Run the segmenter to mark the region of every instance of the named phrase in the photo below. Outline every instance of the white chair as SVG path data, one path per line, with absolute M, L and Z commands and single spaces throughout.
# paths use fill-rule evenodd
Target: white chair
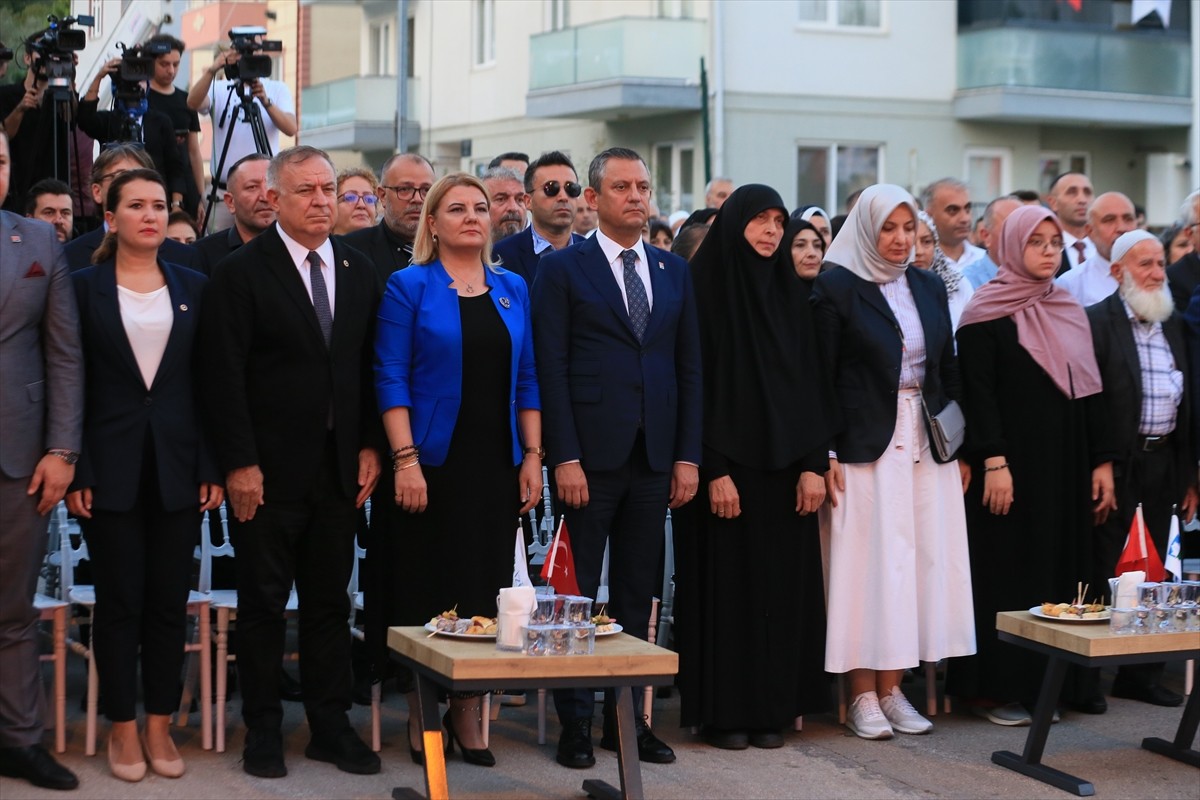
M 66 674 L 66 660 L 67 646 L 66 641 L 67 619 L 70 604 L 42 594 L 37 594 L 34 598 L 34 608 L 38 612 L 40 620 L 50 622 L 52 627 L 52 653 L 39 655 L 40 660 L 44 662 L 49 661 L 54 664 L 54 702 L 55 750 L 59 753 L 65 752 Z
M 220 510 L 223 540 L 221 546 L 213 545 L 207 515 L 202 524 L 200 567 L 197 591 L 207 599 L 210 607 L 216 611 L 215 656 L 216 677 L 215 682 L 215 752 L 225 752 L 227 681 L 228 667 L 237 657 L 230 655 L 228 650 L 230 625 L 236 618 L 238 603 L 236 589 L 212 589 L 212 558 L 217 557 L 235 557 L 234 549 L 230 541 L 226 519 L 226 508 L 223 504 Z M 294 585 L 285 606 L 285 618 L 295 618 L 298 614 L 298 598 Z M 284 656 L 292 661 L 298 659 L 298 653 L 289 653 Z M 205 666 L 209 663 L 205 656 Z
M 354 543 L 354 559 L 348 591 L 351 604 L 349 623 L 351 635 L 359 641 L 365 641 L 365 631 L 354 623 L 356 615 L 364 610 L 364 594 L 359 588 L 359 563 L 366 555 L 365 548 L 360 547 L 356 535 Z M 376 752 L 381 752 L 381 703 L 382 681 L 374 681 L 371 687 L 371 747 Z M 370 512 L 368 499 L 368 521 Z

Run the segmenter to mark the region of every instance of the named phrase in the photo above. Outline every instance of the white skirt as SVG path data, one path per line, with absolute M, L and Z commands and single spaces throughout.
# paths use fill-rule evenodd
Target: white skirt
M 827 624 L 826 671 L 841 674 L 853 669 L 892 670 L 915 667 L 920 662 L 974 654 L 975 644 L 969 558 L 961 480 L 957 463 L 937 464 L 931 454 L 917 390 L 899 392 L 896 429 L 887 450 L 872 464 L 844 464 L 845 490 L 836 508 L 830 508 L 822 534 L 827 561 Z

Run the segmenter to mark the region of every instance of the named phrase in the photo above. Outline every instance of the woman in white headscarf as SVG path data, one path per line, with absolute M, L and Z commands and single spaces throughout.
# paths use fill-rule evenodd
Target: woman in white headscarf
M 963 491 L 970 478 L 969 468 L 935 461 L 922 406 L 936 416 L 961 390 L 945 286 L 932 272 L 911 269 L 918 213 L 912 196 L 899 186 L 877 185 L 865 189 L 826 256 L 826 270 L 816 279 L 812 296 L 818 340 L 832 374 L 844 425 L 833 443 L 827 482 L 831 508 L 828 515 L 828 608 L 826 670 L 847 674 L 852 698 L 847 724 L 856 735 L 870 739 L 890 738 L 894 732 L 926 734 L 933 725 L 913 708 L 898 688 L 904 670 L 925 662 L 975 652 Z
M 957 331 L 962 313 L 974 292 L 973 287 L 954 266 L 950 264 L 940 246 L 939 237 L 935 223 L 929 215 L 923 211 L 918 211 L 918 219 L 913 266 L 932 271 L 941 278 L 946 287 L 948 306 L 953 329 Z

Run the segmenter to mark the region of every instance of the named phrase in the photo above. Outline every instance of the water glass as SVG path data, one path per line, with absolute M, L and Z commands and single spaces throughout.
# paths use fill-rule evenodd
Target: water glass
M 545 625 L 562 623 L 563 596 L 554 594 L 536 595 L 536 604 L 529 621 L 535 625 Z
M 573 626 L 570 630 L 571 635 L 570 642 L 570 655 L 591 655 L 594 653 L 595 637 L 595 625 L 590 623 L 585 625 Z
M 1157 582 L 1144 582 L 1137 585 L 1137 605 L 1146 608 L 1153 608 L 1159 604 L 1159 588 L 1160 584 Z
M 564 623 L 568 625 L 583 625 L 590 624 L 592 613 L 592 598 L 578 596 L 570 596 L 565 598 Z
M 1111 611 L 1110 624 L 1110 633 L 1114 635 L 1131 635 L 1136 633 L 1135 624 L 1137 620 L 1136 613 L 1136 609 L 1130 608 L 1118 608 L 1114 607 Z

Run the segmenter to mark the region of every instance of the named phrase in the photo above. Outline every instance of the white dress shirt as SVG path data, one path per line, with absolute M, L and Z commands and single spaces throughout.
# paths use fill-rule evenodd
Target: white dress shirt
M 168 342 L 173 323 L 173 309 L 169 290 L 166 285 L 147 293 L 139 293 L 118 284 L 118 297 L 121 320 L 140 373 L 148 390 L 152 386 Z
M 964 240 L 962 256 L 956 260 L 944 253 L 948 263 L 960 272 L 966 267 L 983 257 L 987 251 Z
M 624 278 L 624 266 L 620 254 L 627 249 L 633 250 L 637 255 L 635 272 L 645 287 L 649 309 L 653 310 L 653 291 L 650 279 L 647 258 L 642 239 L 639 237 L 634 245 L 628 248 L 622 246 L 597 229 L 595 237 L 609 263 L 612 272 L 618 286 L 627 311 L 628 311 L 628 298 L 626 294 Z
M 1054 280 L 1057 284 L 1067 291 L 1085 308 L 1106 299 L 1118 289 L 1118 282 L 1110 275 L 1110 261 L 1098 253 Z
M 1064 248 L 1067 253 L 1069 261 L 1072 267 L 1077 267 L 1081 263 L 1095 256 L 1098 252 L 1095 246 L 1089 238 L 1085 237 L 1081 239 L 1064 230 L 1062 235 L 1064 243 Z M 1083 258 L 1081 259 L 1077 250 L 1074 246 L 1076 241 L 1080 241 L 1084 244 L 1084 248 Z
M 302 280 L 310 300 L 312 301 L 312 290 L 310 270 L 310 266 L 307 260 L 309 249 L 288 236 L 276 221 L 276 228 Z M 332 319 L 336 307 L 335 299 L 336 272 L 333 268 L 334 256 L 331 241 L 327 238 L 316 250 L 322 261 L 321 272 L 325 281 Z

